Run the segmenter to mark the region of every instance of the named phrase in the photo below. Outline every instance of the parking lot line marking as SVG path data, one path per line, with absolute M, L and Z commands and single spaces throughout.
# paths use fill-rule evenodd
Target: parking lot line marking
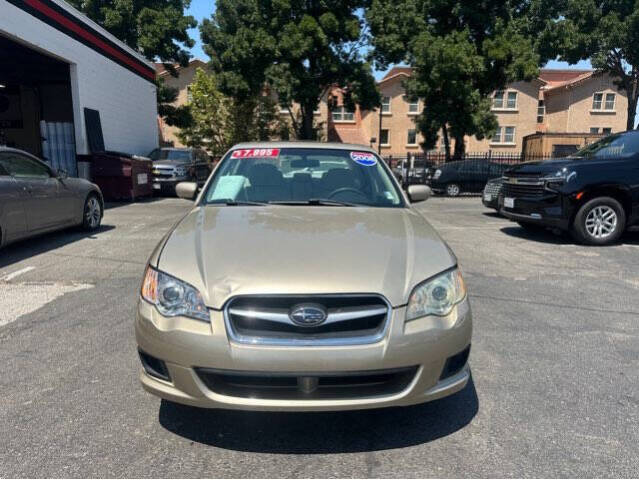
M 6 275 L 1 279 L 2 281 L 7 282 L 19 276 L 35 269 L 36 268 L 32 266 L 28 266 L 26 267 Z

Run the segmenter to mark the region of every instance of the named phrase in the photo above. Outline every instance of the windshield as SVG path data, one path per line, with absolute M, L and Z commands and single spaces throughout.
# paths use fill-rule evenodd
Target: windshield
M 570 157 L 585 158 L 625 158 L 639 153 L 639 135 L 633 132 L 630 133 L 616 134 L 610 135 L 590 145 L 585 147 L 572 155 Z
M 205 204 L 219 203 L 236 204 L 246 203 L 275 204 L 357 205 L 377 207 L 403 207 L 402 198 L 378 156 L 372 153 L 338 149 L 292 148 L 263 148 L 259 149 L 234 149 L 226 155 L 203 196 Z
M 149 156 L 153 161 L 160 160 L 181 160 L 188 161 L 191 159 L 189 150 L 162 149 L 157 149 L 152 152 Z

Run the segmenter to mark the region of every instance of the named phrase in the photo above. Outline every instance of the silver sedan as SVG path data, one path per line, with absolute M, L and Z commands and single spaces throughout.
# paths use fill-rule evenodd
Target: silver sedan
M 45 163 L 23 151 L 0 146 L 0 247 L 21 239 L 40 234 L 73 226 L 81 226 L 87 230 L 96 230 L 100 225 L 103 213 L 103 198 L 98 186 L 86 180 L 75 178 L 68 178 L 64 171 L 55 172 Z

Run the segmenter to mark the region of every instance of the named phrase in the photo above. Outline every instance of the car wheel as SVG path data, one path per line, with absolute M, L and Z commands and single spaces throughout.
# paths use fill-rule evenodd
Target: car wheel
M 103 214 L 102 206 L 98 197 L 95 193 L 90 193 L 85 201 L 82 227 L 84 230 L 91 231 L 96 230 L 100 225 Z
M 461 192 L 461 189 L 459 185 L 455 183 L 451 183 L 446 186 L 446 192 L 448 196 L 453 197 L 459 196 Z
M 586 203 L 580 208 L 575 217 L 572 228 L 572 234 L 579 242 L 590 245 L 607 245 L 617 241 L 625 230 L 626 222 L 626 217 L 625 212 L 622 206 L 616 199 L 609 197 L 599 197 L 591 200 Z

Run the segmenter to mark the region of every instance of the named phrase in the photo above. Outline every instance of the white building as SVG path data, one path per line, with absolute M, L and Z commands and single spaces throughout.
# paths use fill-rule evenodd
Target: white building
M 154 65 L 62 0 L 0 0 L 0 143 L 28 151 L 47 160 L 55 168 L 64 168 L 72 174 L 76 173 L 76 156 L 100 150 L 106 150 L 145 155 L 158 145 L 157 112 Z

